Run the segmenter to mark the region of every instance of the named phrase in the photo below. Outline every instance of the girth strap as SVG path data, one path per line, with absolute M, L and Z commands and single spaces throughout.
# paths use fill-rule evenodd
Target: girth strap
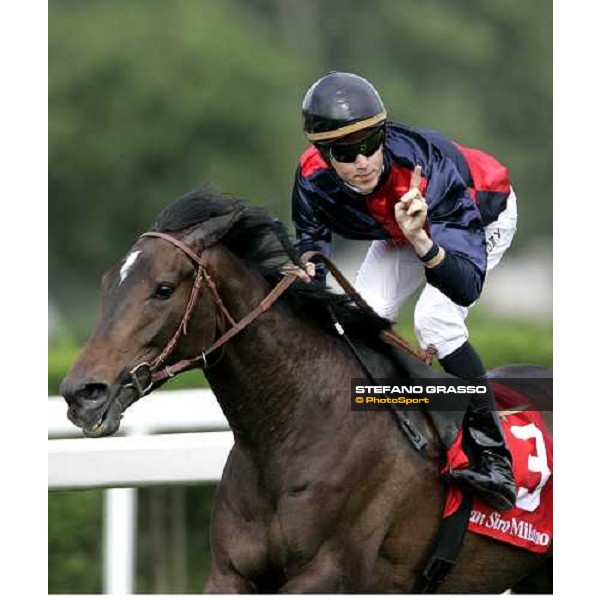
M 435 593 L 441 584 L 449 580 L 450 575 L 460 551 L 469 522 L 472 504 L 472 497 L 465 492 L 460 507 L 450 516 L 441 520 L 428 564 L 414 583 L 412 593 L 427 594 Z

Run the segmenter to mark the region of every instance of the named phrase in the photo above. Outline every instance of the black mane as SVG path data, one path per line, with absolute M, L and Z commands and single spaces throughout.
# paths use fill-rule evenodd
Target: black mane
M 209 189 L 203 188 L 188 193 L 168 205 L 158 216 L 153 227 L 155 231 L 178 232 L 193 228 L 213 218 L 225 215 L 242 208 L 242 216 L 220 241 L 248 265 L 259 270 L 272 286 L 282 278 L 280 270 L 284 264 L 297 261 L 289 235 L 282 223 L 270 216 L 263 208 L 251 205 L 242 199 L 221 195 Z M 335 332 L 327 306 L 331 306 L 349 335 L 369 343 L 375 343 L 381 330 L 389 328 L 390 322 L 376 314 L 373 310 L 357 307 L 347 295 L 335 293 L 315 283 L 308 284 L 298 281 L 281 298 L 301 317 L 314 319 L 326 331 Z
M 222 195 L 207 187 L 203 187 L 188 193 L 175 200 L 165 207 L 158 216 L 153 226 L 156 231 L 169 232 L 179 232 L 204 222 L 213 218 L 227 214 L 241 206 L 246 206 L 246 201 Z

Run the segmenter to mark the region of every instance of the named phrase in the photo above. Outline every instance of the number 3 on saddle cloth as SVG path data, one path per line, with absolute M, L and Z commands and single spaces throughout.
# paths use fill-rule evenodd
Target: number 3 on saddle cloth
M 506 439 L 512 453 L 514 474 L 518 491 L 516 505 L 511 509 L 500 511 L 493 509 L 475 497 L 467 530 L 538 553 L 545 553 L 549 549 L 552 538 L 553 516 L 553 448 L 552 439 L 539 411 L 529 410 L 514 410 L 517 406 L 530 403 L 526 397 L 501 384 L 493 383 L 495 397 L 500 413 Z M 448 453 L 448 463 L 442 472 L 450 467 L 460 469 L 468 465 L 468 459 L 462 448 L 462 430 Z M 457 486 L 451 485 L 448 490 L 442 518 L 446 518 L 455 513 L 462 501 L 462 492 Z

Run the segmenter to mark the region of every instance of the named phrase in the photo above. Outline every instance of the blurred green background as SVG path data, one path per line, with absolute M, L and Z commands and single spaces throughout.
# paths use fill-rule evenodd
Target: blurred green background
M 379 89 L 392 119 L 440 131 L 466 145 L 487 150 L 508 166 L 519 197 L 519 229 L 506 263 L 541 256 L 546 269 L 551 260 L 552 210 L 552 3 L 548 0 L 369 0 L 126 0 L 49 0 L 49 394 L 56 394 L 58 384 L 93 325 L 97 309 L 100 274 L 124 254 L 166 203 L 204 182 L 263 206 L 289 224 L 290 189 L 296 162 L 306 144 L 301 132 L 300 103 L 309 84 L 330 70 L 347 70 L 365 76 Z M 199 592 L 206 574 L 211 486 L 143 489 L 140 494 L 137 592 Z M 49 494 L 49 593 L 101 593 L 101 503 L 100 491 Z M 489 368 L 517 361 L 552 366 L 552 327 L 547 311 L 533 309 L 526 315 L 516 310 L 537 293 L 535 280 L 516 269 L 502 314 L 484 301 L 469 318 L 471 338 Z M 192 374 L 169 384 L 173 387 L 203 385 L 202 375 Z M 183 518 L 187 534 L 183 541 L 173 534 L 175 521 Z M 398 328 L 413 340 L 409 309 Z M 349 246 L 338 239 L 335 251 L 346 252 Z

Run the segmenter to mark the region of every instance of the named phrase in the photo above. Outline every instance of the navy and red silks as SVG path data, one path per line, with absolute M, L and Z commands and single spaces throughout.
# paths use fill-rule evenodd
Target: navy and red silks
M 467 306 L 478 299 L 482 288 L 487 264 L 484 231 L 485 226 L 495 221 L 505 207 L 510 190 L 508 170 L 491 156 L 478 150 L 461 146 L 435 132 L 416 129 L 388 121 L 384 149 L 384 172 L 375 190 L 369 194 L 362 194 L 344 183 L 312 145 L 301 157 L 292 194 L 292 217 L 295 225 L 298 251 L 317 250 L 329 255 L 332 232 L 350 239 L 365 240 L 385 239 L 396 245 L 408 244 L 394 218 L 394 206 L 402 195 L 408 191 L 413 170 L 419 164 L 422 168 L 421 190 L 428 205 L 426 230 L 434 241 L 446 250 L 446 259 L 436 267 L 426 270 L 427 280 L 458 304 Z

